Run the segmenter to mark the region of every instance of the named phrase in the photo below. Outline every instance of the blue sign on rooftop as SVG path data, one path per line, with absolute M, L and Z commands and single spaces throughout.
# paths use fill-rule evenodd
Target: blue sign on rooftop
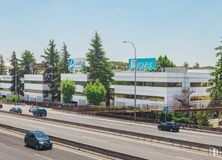
M 154 58 L 140 58 L 136 59 L 136 69 L 139 70 L 155 70 L 156 68 L 156 59 Z M 129 70 L 135 69 L 135 59 L 129 59 L 129 61 L 128 66 Z

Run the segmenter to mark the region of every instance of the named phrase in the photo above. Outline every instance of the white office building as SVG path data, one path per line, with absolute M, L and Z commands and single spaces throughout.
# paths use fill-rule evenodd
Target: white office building
M 88 79 L 88 76 L 85 74 L 77 73 L 79 74 L 61 74 L 61 81 L 68 79 L 69 80 L 73 80 L 75 82 L 76 86 L 76 92 L 74 96 L 73 94 L 73 99 L 71 100 L 78 102 L 79 105 L 86 105 L 87 103 L 87 99 L 83 94 L 84 87 L 87 83 Z
M 137 84 L 136 89 L 137 103 L 137 107 L 147 107 L 147 106 L 156 108 L 161 109 L 165 106 L 168 106 L 172 108 L 176 108 L 182 104 L 187 105 L 193 105 L 199 107 L 205 107 L 210 103 L 209 96 L 207 92 L 208 85 L 208 81 L 211 77 L 210 74 L 213 70 L 188 70 L 183 72 L 178 71 L 152 72 L 137 72 Z M 120 106 L 134 106 L 134 72 L 130 71 L 124 72 L 117 72 L 114 77 L 115 85 L 113 85 L 115 97 L 115 105 Z
M 41 102 L 42 102 L 44 97 L 43 94 L 43 90 L 45 90 L 45 87 L 43 81 L 43 75 L 37 75 L 28 74 L 24 75 L 24 100 L 28 101 Z
M 12 81 L 12 77 L 9 75 L 0 75 L 0 97 L 3 98 L 7 98 L 11 96 L 12 95 L 12 91 L 11 93 L 10 89 L 12 85 L 11 82 Z

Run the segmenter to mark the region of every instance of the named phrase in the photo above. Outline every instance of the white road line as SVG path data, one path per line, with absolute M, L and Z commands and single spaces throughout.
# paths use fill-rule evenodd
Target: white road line
M 53 159 L 43 156 L 39 154 L 33 154 L 35 155 L 48 160 L 53 160 Z
M 182 157 L 176 157 L 178 159 L 187 160 L 191 160 L 193 159 Z
M 43 129 L 45 128 L 40 126 L 29 124 L 28 125 L 28 126 L 41 129 Z

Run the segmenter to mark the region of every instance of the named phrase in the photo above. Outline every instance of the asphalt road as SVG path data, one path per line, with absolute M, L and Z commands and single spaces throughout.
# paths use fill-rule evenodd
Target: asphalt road
M 76 151 L 68 148 L 55 145 L 54 146 L 52 150 L 48 150 L 38 151 L 31 148 L 24 147 L 24 142 L 23 138 L 19 135 L 12 135 L 12 133 L 8 132 L 6 132 L 0 129 L 0 160 L 95 160 L 99 158 L 94 158 L 84 154 L 83 152 Z
M 103 133 L 99 133 L 94 131 L 90 131 L 78 128 L 70 127 L 66 126 L 62 126 L 58 124 L 52 124 L 29 119 L 24 119 L 26 118 L 10 115 L 0 113 L 0 123 L 9 125 L 25 129 L 32 130 L 39 130 L 43 131 L 48 134 L 70 140 L 95 146 L 106 149 L 137 156 L 142 157 L 147 159 L 158 160 L 168 159 L 172 160 L 176 159 L 181 160 L 181 159 L 192 160 L 211 160 L 212 158 L 205 153 L 193 151 L 191 150 L 187 150 L 183 148 L 172 147 L 168 145 L 166 145 L 138 140 L 117 136 L 107 134 Z M 216 160 L 221 158 L 213 158 Z
M 213 134 L 194 131 L 182 130 L 181 129 L 179 133 L 172 133 L 168 132 L 160 131 L 157 130 L 157 126 L 153 125 L 145 124 L 141 124 L 137 123 L 120 121 L 111 119 L 107 119 L 98 117 L 89 116 L 74 114 L 67 113 L 56 111 L 51 109 L 47 109 L 48 113 L 47 117 L 49 118 L 58 119 L 66 121 L 76 122 L 86 124 L 99 126 L 109 128 L 124 130 L 139 133 L 154 135 L 168 138 L 172 138 L 176 139 L 185 140 L 193 142 L 222 146 L 222 142 L 221 139 L 222 135 L 217 135 Z M 22 107 L 23 113 L 31 115 L 32 114 L 28 112 L 29 107 Z M 11 108 L 8 106 L 4 106 L 2 110 L 8 111 Z

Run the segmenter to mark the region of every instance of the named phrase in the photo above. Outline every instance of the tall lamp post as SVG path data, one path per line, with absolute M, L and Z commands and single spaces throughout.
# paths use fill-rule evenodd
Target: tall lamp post
M 137 59 L 136 52 L 136 48 L 133 42 L 129 41 L 123 41 L 123 43 L 129 43 L 131 46 L 132 44 L 132 46 L 134 50 L 134 58 L 135 62 L 134 65 L 135 63 L 134 70 L 134 108 L 136 109 L 137 106 L 136 101 L 136 73 L 137 69 L 136 66 L 137 68 L 136 61 L 136 57 Z M 134 113 L 134 120 L 136 120 L 136 110 Z

